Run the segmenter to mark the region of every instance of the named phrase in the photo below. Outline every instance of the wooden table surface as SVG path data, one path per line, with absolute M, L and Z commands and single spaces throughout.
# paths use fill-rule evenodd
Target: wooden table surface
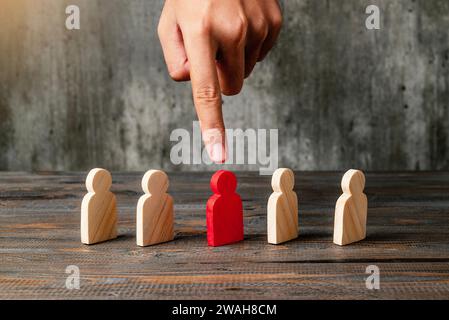
M 266 204 L 271 191 L 270 178 L 256 173 L 237 173 L 240 194 L 244 203 L 245 240 L 237 244 L 214 248 L 207 247 L 205 224 L 205 204 L 210 195 L 209 184 L 211 173 L 170 173 L 170 190 L 175 202 L 175 240 L 169 243 L 142 248 L 135 245 L 135 211 L 137 200 L 141 194 L 140 181 L 143 173 L 113 173 L 113 191 L 117 196 L 119 215 L 119 239 L 87 247 L 80 243 L 80 204 L 85 191 L 84 183 L 85 173 L 0 173 L 0 299 L 83 299 L 87 298 L 112 299 L 370 299 L 449 299 L 449 172 L 397 173 L 366 173 L 366 193 L 369 201 L 367 239 L 359 243 L 344 247 L 335 246 L 332 242 L 334 204 L 341 193 L 339 185 L 343 172 L 334 173 L 296 172 L 296 189 L 299 200 L 300 237 L 296 240 L 277 246 L 266 244 Z M 79 290 L 65 289 L 66 269 L 71 264 L 80 268 L 81 281 Z M 380 290 L 367 290 L 365 283 L 367 265 L 377 265 L 380 270 Z

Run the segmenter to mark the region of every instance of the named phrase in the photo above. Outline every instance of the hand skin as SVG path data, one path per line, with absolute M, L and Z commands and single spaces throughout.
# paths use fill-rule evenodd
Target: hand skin
M 222 112 L 222 95 L 236 95 L 241 91 L 245 77 L 249 76 L 258 61 L 262 61 L 273 46 L 280 32 L 282 21 L 281 11 L 277 0 L 166 0 L 159 22 L 158 32 L 170 77 L 176 81 L 191 81 L 193 97 L 202 132 L 203 140 L 210 158 L 217 163 L 223 163 L 226 159 L 226 151 L 225 130 Z

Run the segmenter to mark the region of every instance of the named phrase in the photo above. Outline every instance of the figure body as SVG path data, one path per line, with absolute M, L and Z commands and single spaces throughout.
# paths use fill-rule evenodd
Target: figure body
M 211 188 L 214 193 L 209 199 L 207 203 L 207 237 L 209 246 L 219 246 L 234 243 L 243 240 L 244 236 L 243 215 L 243 208 L 240 196 L 236 193 L 237 181 L 235 176 L 231 171 L 220 170 L 215 173 L 211 180 Z
M 351 169 L 344 174 L 341 185 L 343 193 L 337 201 L 335 210 L 334 233 L 334 243 L 340 245 L 344 245 L 359 241 L 366 237 L 367 209 L 368 205 L 367 198 L 363 192 L 365 184 L 365 178 L 363 172 Z
M 173 225 L 174 221 L 173 212 L 173 198 L 167 193 L 169 182 L 167 175 L 163 171 L 157 170 L 149 170 L 144 176 L 142 180 L 142 188 L 145 193 L 139 200 L 137 205 L 136 228 L 136 239 L 137 245 L 142 246 L 152 245 L 173 240 L 174 236 Z
M 115 195 L 109 190 L 112 183 L 112 178 L 110 173 L 104 169 L 97 168 L 91 170 L 88 175 L 86 181 L 86 185 L 88 192 L 83 198 L 81 208 L 81 242 L 85 244 L 92 244 L 109 240 L 117 237 L 117 223 L 116 200 Z
M 272 178 L 272 184 L 273 192 L 269 199 L 267 209 L 267 224 L 268 242 L 272 244 L 279 244 L 294 239 L 298 237 L 298 201 L 296 193 L 293 191 L 294 185 L 294 174 L 292 170 L 284 168 L 280 168 L 275 171 Z

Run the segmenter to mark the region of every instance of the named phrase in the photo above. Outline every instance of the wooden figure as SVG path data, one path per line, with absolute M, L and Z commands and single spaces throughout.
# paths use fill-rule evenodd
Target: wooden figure
M 337 201 L 335 210 L 334 233 L 333 242 L 338 245 L 346 245 L 364 239 L 366 235 L 367 209 L 367 196 L 363 193 L 365 184 L 365 178 L 362 171 L 351 169 L 344 174 L 341 184 L 342 189 L 344 193 L 339 198 Z
M 112 184 L 112 178 L 110 173 L 104 169 L 97 168 L 91 170 L 88 175 L 86 181 L 86 185 L 88 192 L 83 198 L 81 208 L 81 242 L 85 244 L 92 244 L 109 240 L 117 237 L 117 222 L 116 199 L 114 194 L 109 190 Z
M 268 242 L 272 244 L 279 244 L 294 239 L 298 237 L 298 201 L 296 193 L 293 191 L 294 185 L 294 174 L 292 170 L 285 168 L 280 168 L 275 171 L 272 177 L 272 187 L 274 192 L 269 199 L 267 209 L 267 222 Z
M 169 179 L 165 172 L 158 170 L 150 170 L 144 174 L 142 181 L 142 188 L 145 193 L 139 200 L 137 206 L 136 233 L 136 241 L 138 246 L 147 246 L 174 240 L 174 231 L 173 226 L 174 222 L 173 211 L 173 199 L 167 192 L 169 184 Z
M 237 242 L 242 241 L 244 237 L 243 214 L 243 208 L 241 198 L 236 192 L 237 180 L 234 174 L 230 171 L 220 170 L 215 173 L 212 177 L 210 185 L 214 195 L 210 197 L 207 203 L 207 237 L 209 246 L 220 246 Z

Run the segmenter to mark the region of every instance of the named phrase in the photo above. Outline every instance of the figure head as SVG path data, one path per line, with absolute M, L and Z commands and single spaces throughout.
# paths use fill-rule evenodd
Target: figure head
M 149 170 L 144 174 L 142 181 L 142 188 L 145 193 L 150 194 L 163 194 L 167 192 L 169 184 L 169 179 L 165 172 L 158 170 Z
M 279 168 L 273 173 L 272 180 L 272 187 L 275 192 L 287 192 L 293 190 L 295 181 L 294 180 L 294 174 L 292 170 L 287 168 Z
M 219 170 L 212 176 L 210 185 L 213 192 L 217 194 L 224 194 L 235 193 L 237 186 L 237 181 L 236 176 L 232 172 L 224 170 Z
M 86 185 L 88 192 L 96 192 L 94 193 L 103 192 L 107 192 L 111 188 L 112 182 L 112 177 L 109 171 L 99 168 L 95 168 L 90 171 L 86 179 Z
M 341 185 L 343 192 L 353 194 L 358 194 L 363 193 L 365 185 L 365 177 L 362 171 L 358 170 L 350 169 L 344 175 L 342 180 Z

